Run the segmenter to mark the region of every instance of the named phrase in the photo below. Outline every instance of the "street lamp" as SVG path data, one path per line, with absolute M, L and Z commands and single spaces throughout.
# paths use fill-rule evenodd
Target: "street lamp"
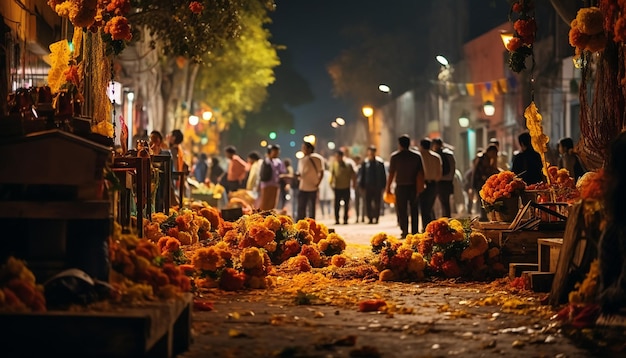
M 336 128 L 340 127 L 339 126 L 339 125 L 336 121 L 332 121 L 334 122 L 331 122 L 331 127 Z
M 362 108 L 362 112 L 364 116 L 368 118 L 372 116 L 373 114 L 373 108 L 370 106 L 365 106 Z
M 335 123 L 336 123 L 340 126 L 341 126 L 345 125 L 345 121 L 342 117 L 338 117 L 335 119 Z
M 485 115 L 488 116 L 493 116 L 495 113 L 495 107 L 493 102 L 491 101 L 486 101 L 483 106 L 483 110 Z
M 441 64 L 444 67 L 449 67 L 449 62 L 446 57 L 445 57 L 442 55 L 437 55 L 436 58 L 437 62 Z
M 384 84 L 380 84 L 378 87 L 379 91 L 383 92 L 384 93 L 390 94 L 391 93 L 391 89 L 388 85 Z
M 500 34 L 504 47 L 508 50 L 508 44 L 513 38 L 514 37 L 512 32 L 502 31 Z
M 462 115 L 458 118 L 458 122 L 460 126 L 460 127 L 465 128 L 469 127 L 470 121 L 468 114 L 468 112 L 464 110 L 461 114 Z

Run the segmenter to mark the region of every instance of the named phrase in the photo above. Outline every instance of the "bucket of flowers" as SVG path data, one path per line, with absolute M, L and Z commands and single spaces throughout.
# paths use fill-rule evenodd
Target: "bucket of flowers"
M 523 194 L 526 184 L 523 180 L 510 171 L 503 171 L 489 177 L 481 189 L 479 193 L 482 200 L 482 204 L 486 211 L 491 221 L 496 221 L 509 222 L 513 220 L 518 213 L 520 196 Z

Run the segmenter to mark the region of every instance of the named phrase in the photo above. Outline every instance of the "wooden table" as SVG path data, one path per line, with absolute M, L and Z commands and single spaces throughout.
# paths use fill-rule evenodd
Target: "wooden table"
M 101 312 L 97 311 L 76 312 L 62 311 L 52 311 L 44 313 L 0 313 L 0 320 L 5 328 L 0 340 L 4 356 L 122 357 L 140 357 L 147 356 L 172 357 L 187 350 L 191 341 L 192 295 L 188 293 L 179 300 L 150 302 L 137 307 L 127 308 L 114 308 L 110 311 Z
M 136 190 L 137 224 L 137 234 L 139 237 L 143 237 L 143 218 L 151 219 L 151 212 L 152 212 L 150 196 L 151 190 L 151 166 L 149 157 L 114 157 L 113 172 L 128 171 L 134 174 Z M 132 195 L 130 195 L 126 198 L 121 198 L 120 200 L 132 201 Z

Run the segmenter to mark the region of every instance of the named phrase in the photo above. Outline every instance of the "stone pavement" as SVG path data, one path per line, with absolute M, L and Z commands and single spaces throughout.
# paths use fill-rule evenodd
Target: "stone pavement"
M 213 311 L 195 311 L 193 327 L 194 342 L 188 351 L 180 357 L 442 357 L 452 356 L 475 357 L 626 357 L 626 350 L 600 349 L 601 343 L 585 349 L 564 334 L 564 330 L 548 318 L 555 312 L 550 308 L 539 303 L 545 296 L 532 293 L 516 295 L 495 283 L 465 283 L 452 280 L 412 283 L 365 281 L 343 283 L 339 280 L 322 288 L 312 274 L 310 284 L 289 278 L 278 278 L 278 289 L 256 290 L 232 293 L 216 290 L 203 295 L 214 303 Z M 380 231 L 395 235 L 401 234 L 392 211 L 380 218 L 380 224 L 354 223 L 353 217 L 348 225 L 334 225 L 334 219 L 317 218 L 323 223 L 336 230 L 348 243 L 348 247 L 368 245 L 371 237 Z M 366 299 L 384 299 L 393 309 L 387 313 L 373 312 L 367 313 L 359 312 L 355 303 Z M 296 303 L 296 296 L 293 292 L 299 284 L 302 291 L 314 293 L 317 298 L 305 305 Z M 592 339 L 603 340 L 601 335 Z M 624 332 L 617 332 L 623 338 Z

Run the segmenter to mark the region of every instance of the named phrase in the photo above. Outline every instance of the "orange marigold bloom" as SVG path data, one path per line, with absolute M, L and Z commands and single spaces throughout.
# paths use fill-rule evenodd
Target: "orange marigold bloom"
M 179 250 L 181 245 L 180 241 L 175 238 L 169 238 L 166 243 L 165 248 L 167 251 L 172 253 Z
M 323 261 L 320 253 L 315 246 L 311 245 L 303 245 L 301 250 L 300 255 L 305 256 L 313 267 L 322 267 L 323 265 Z
M 131 7 L 130 0 L 108 0 L 109 2 L 106 7 L 106 11 L 109 12 L 113 13 L 118 16 L 121 16 L 126 14 L 130 11 Z
M 312 268 L 308 258 L 302 255 L 297 255 L 297 256 L 290 258 L 288 262 L 287 263 L 289 269 L 293 270 L 297 270 L 301 272 L 308 272 L 312 270 Z
M 189 8 L 192 13 L 197 14 L 201 13 L 204 9 L 204 5 L 201 3 L 197 1 L 193 1 L 189 4 Z
M 226 263 L 226 262 L 218 250 L 214 247 L 210 247 L 206 248 L 201 248 L 195 251 L 192 257 L 192 265 L 197 269 L 207 271 L 215 271 L 218 269 L 223 267 Z
M 570 45 L 579 48 L 583 49 L 587 46 L 586 45 L 589 40 L 589 35 L 587 35 L 579 31 L 579 29 L 575 27 L 572 27 L 569 32 L 568 36 Z
M 226 268 L 222 273 L 219 280 L 219 287 L 226 291 L 235 291 L 240 290 L 244 288 L 245 280 L 245 275 L 232 268 Z
M 127 19 L 122 16 L 115 16 L 106 23 L 104 29 L 105 33 L 110 34 L 113 40 L 124 40 L 129 41 L 132 37 L 130 26 Z
M 266 227 L 259 225 L 255 225 L 250 228 L 248 232 L 249 237 L 251 237 L 254 241 L 258 247 L 262 247 L 266 245 L 275 239 L 275 233 Z
M 347 257 L 344 255 L 333 255 L 331 259 L 331 264 L 337 267 L 343 267 L 347 262 Z
M 521 38 L 517 37 L 513 37 L 507 42 L 506 47 L 508 51 L 513 52 L 520 48 L 524 44 Z

